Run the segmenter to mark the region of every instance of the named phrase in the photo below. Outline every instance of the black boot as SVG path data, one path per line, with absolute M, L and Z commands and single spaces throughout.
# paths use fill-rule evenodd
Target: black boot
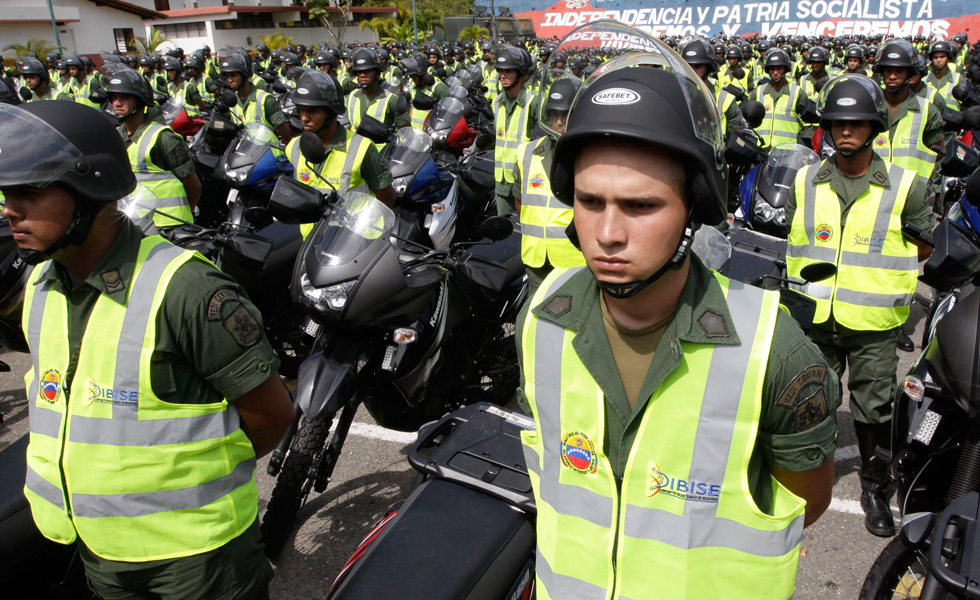
M 861 461 L 860 477 L 862 490 L 860 505 L 866 514 L 865 525 L 869 532 L 880 537 L 889 537 L 895 535 L 896 529 L 889 503 L 889 480 L 887 474 L 888 464 L 880 458 L 874 458 L 874 451 L 877 446 L 887 449 L 890 447 L 890 436 L 891 424 L 887 423 L 871 425 L 854 421 Z
M 915 350 L 915 346 L 914 343 L 910 337 L 904 330 L 900 329 L 897 344 L 898 349 L 907 352 L 911 352 Z

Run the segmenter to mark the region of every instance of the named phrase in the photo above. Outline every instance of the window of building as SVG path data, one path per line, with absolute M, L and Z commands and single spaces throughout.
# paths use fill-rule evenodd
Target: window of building
M 202 22 L 193 22 L 189 23 L 160 25 L 155 25 L 153 28 L 159 31 L 167 37 L 173 39 L 180 39 L 206 37 L 207 33 L 206 23 Z
M 219 29 L 270 29 L 275 27 L 272 14 L 268 13 L 238 13 L 240 18 L 219 21 L 215 21 L 214 26 Z
M 123 53 L 136 50 L 134 34 L 133 29 L 129 28 L 125 29 L 113 29 L 116 47 L 118 51 Z
M 167 11 L 171 10 L 169 0 L 154 0 L 155 10 L 158 11 Z

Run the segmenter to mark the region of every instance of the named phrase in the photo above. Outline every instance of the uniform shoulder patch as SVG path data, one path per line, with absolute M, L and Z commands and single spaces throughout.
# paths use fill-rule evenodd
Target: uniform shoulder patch
M 100 276 L 104 285 L 105 285 L 107 291 L 112 294 L 125 290 L 126 286 L 124 281 L 119 273 L 118 269 L 112 269 L 101 274 Z
M 722 315 L 707 308 L 698 319 L 698 324 L 708 338 L 726 337 L 730 336 L 725 319 Z
M 886 175 L 885 175 L 879 171 L 875 171 L 873 175 L 874 178 L 880 183 L 884 184 L 887 180 L 887 179 Z
M 210 321 L 218 321 L 223 319 L 222 308 L 225 303 L 231 301 L 239 302 L 240 300 L 236 291 L 228 288 L 222 288 L 215 291 L 212 295 L 208 303 L 207 310 L 207 319 Z
M 777 400 L 776 405 L 791 408 L 795 406 L 801 391 L 808 385 L 816 383 L 823 383 L 826 377 L 828 368 L 824 365 L 812 365 L 807 367 L 797 375 L 783 391 Z
M 557 318 L 562 316 L 570 312 L 572 305 L 572 297 L 567 295 L 560 295 L 555 297 L 541 309 Z
M 821 180 L 826 179 L 830 174 L 830 170 L 829 168 L 821 171 L 817 174 L 817 178 Z
M 793 410 L 793 428 L 794 432 L 799 433 L 804 432 L 817 426 L 827 418 L 829 411 L 828 403 L 822 387 L 813 394 L 798 404 Z
M 261 337 L 261 332 L 258 322 L 249 312 L 244 305 L 239 304 L 237 308 L 226 318 L 222 322 L 224 327 L 232 336 L 239 345 L 247 348 L 255 345 Z

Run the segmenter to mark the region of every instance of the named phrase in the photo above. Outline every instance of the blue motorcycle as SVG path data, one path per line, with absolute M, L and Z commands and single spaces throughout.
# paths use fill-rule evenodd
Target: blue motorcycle
M 820 159 L 813 150 L 798 144 L 783 144 L 769 149 L 763 155 L 764 159 L 753 166 L 740 182 L 738 191 L 739 205 L 734 218 L 741 226 L 766 234 L 785 239 L 790 229 L 786 217 L 785 206 L 789 198 L 794 180 L 800 169 L 818 163 Z

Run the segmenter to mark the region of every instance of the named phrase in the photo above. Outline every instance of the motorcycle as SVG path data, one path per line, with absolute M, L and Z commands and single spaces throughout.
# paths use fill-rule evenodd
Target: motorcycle
M 462 408 L 422 428 L 408 451 L 408 461 L 418 473 L 414 489 L 407 499 L 395 505 L 358 547 L 332 585 L 326 600 L 374 600 L 380 598 L 400 598 L 404 600 L 458 600 L 462 599 L 507 600 L 528 600 L 534 594 L 535 506 L 519 433 L 535 428 L 534 420 L 484 402 Z
M 937 302 L 927 329 L 927 344 L 898 389 L 894 402 L 890 448 L 877 448 L 875 460 L 886 460 L 897 494 L 899 510 L 904 517 L 903 526 L 921 517 L 917 513 L 939 514 L 971 493 L 980 490 L 980 435 L 977 358 L 980 354 L 980 292 L 976 288 L 980 274 L 980 245 L 971 233 L 960 228 L 953 219 L 944 219 L 933 233 L 935 251 L 926 263 L 920 280 L 953 290 Z M 861 592 L 861 599 L 892 598 L 895 593 L 921 593 L 923 597 L 936 597 L 936 580 L 927 576 L 934 560 L 948 562 L 946 543 L 930 548 L 926 536 L 919 535 L 911 544 L 903 543 L 903 537 L 894 538 L 882 551 L 872 566 Z M 975 207 L 980 201 L 980 177 L 972 177 L 966 189 L 965 200 Z M 928 243 L 929 236 L 920 234 L 919 239 Z
M 325 202 L 320 190 L 283 177 L 272 196 L 269 209 L 281 223 L 318 222 L 300 252 L 292 276 L 293 299 L 308 314 L 302 329 L 307 333 L 311 354 L 299 368 L 296 396 L 297 420 L 270 458 L 268 472 L 278 479 L 261 526 L 268 556 L 279 555 L 299 509 L 311 491 L 322 492 L 329 481 L 357 409 L 362 403 L 380 426 L 403 431 L 417 431 L 422 424 L 461 406 L 485 400 L 502 405 L 511 399 L 519 380 L 513 324 L 527 293 L 519 239 L 510 220 L 497 217 L 487 219 L 481 229 L 486 241 L 457 243 L 443 251 L 431 249 L 396 233 L 396 214 L 377 200 L 362 193 L 349 193 L 339 202 L 333 192 Z
M 738 224 L 772 236 L 785 239 L 788 234 L 789 228 L 785 213 L 785 208 L 797 174 L 801 169 L 820 162 L 818 155 L 807 147 L 797 144 L 783 144 L 761 151 L 759 161 L 745 175 L 738 184 L 739 205 L 734 218 Z

